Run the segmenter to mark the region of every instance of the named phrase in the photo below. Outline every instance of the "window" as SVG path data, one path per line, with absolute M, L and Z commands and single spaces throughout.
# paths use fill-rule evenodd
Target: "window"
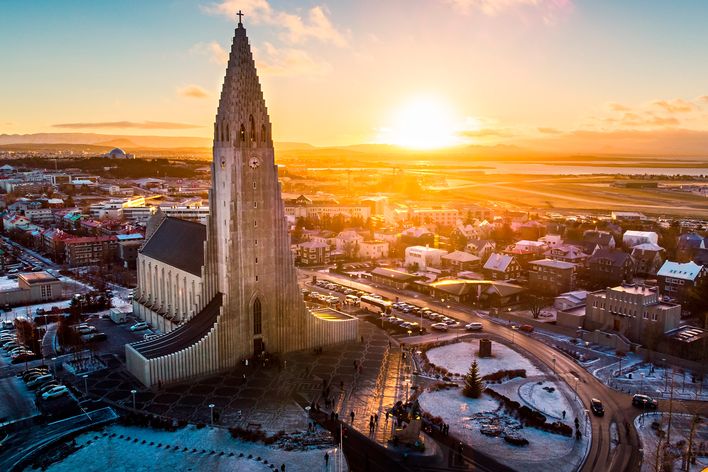
M 254 208 L 258 208 L 258 203 L 254 201 Z
M 255 191 L 256 187 L 256 183 L 254 180 L 253 184 L 253 188 Z
M 253 304 L 253 334 L 255 335 L 262 334 L 262 323 L 261 304 L 260 299 L 256 298 Z
M 261 140 L 263 143 L 267 142 L 267 140 L 266 127 L 264 123 L 261 127 Z
M 241 142 L 245 142 L 246 140 L 246 131 L 244 125 L 242 124 L 240 128 L 239 141 Z
M 255 244 L 257 247 L 258 243 L 258 240 L 255 240 L 254 242 L 254 246 Z
M 250 115 L 249 120 L 250 130 L 249 128 L 250 137 L 250 141 L 255 143 L 256 139 L 256 132 L 255 123 L 253 115 Z

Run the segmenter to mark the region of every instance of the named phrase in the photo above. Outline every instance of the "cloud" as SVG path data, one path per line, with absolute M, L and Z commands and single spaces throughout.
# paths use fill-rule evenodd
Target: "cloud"
M 228 60 L 229 54 L 227 50 L 219 43 L 215 41 L 212 41 L 207 43 L 201 42 L 196 44 L 190 48 L 190 52 L 195 54 L 204 55 L 209 57 L 210 62 L 221 65 L 226 64 Z
M 301 44 L 311 39 L 345 48 L 348 44 L 344 34 L 335 27 L 330 20 L 326 9 L 322 6 L 315 6 L 309 9 L 306 16 L 273 8 L 267 0 L 223 0 L 223 1 L 202 6 L 203 10 L 210 14 L 224 15 L 230 18 L 235 18 L 235 13 L 239 10 L 245 11 L 245 19 L 250 19 L 257 24 L 262 23 L 273 27 L 281 31 L 280 36 L 282 40 L 292 44 Z
M 82 129 L 163 129 L 186 129 L 201 128 L 201 125 L 196 125 L 183 123 L 148 121 L 141 122 L 121 121 L 114 122 L 90 122 L 68 123 L 53 124 L 52 127 L 59 128 Z
M 693 111 L 698 107 L 695 104 L 683 99 L 675 99 L 671 100 L 657 100 L 653 102 L 653 105 L 662 109 L 667 112 L 672 113 L 685 113 Z
M 697 97 L 696 101 L 708 103 L 708 95 L 704 95 Z
M 445 3 L 450 4 L 458 10 L 464 13 L 479 12 L 488 16 L 497 16 L 509 12 L 520 13 L 526 10 L 532 10 L 538 12 L 545 23 L 552 23 L 558 14 L 572 7 L 572 0 L 441 0 Z
M 181 96 L 191 98 L 195 98 L 199 99 L 208 98 L 210 95 L 204 88 L 195 84 L 191 84 L 177 89 L 177 93 Z
M 608 108 L 613 111 L 628 111 L 631 109 L 630 108 L 626 106 L 619 103 L 613 102 L 608 103 Z
M 545 134 L 561 134 L 564 132 L 556 128 L 548 127 L 538 127 L 537 129 L 540 133 Z
M 477 138 L 490 138 L 511 137 L 515 135 L 511 131 L 503 129 L 487 128 L 482 128 L 475 130 L 462 130 L 457 134 L 462 137 Z
M 294 48 L 277 48 L 271 43 L 266 42 L 263 48 L 254 48 L 254 55 L 257 60 L 259 70 L 263 75 L 282 76 L 305 75 L 323 75 L 331 72 L 331 67 L 327 62 L 318 60 L 314 58 L 305 50 Z

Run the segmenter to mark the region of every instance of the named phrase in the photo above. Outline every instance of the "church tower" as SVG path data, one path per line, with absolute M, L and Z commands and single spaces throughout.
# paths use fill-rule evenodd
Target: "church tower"
M 126 351 L 128 367 L 146 385 L 172 382 L 224 370 L 262 352 L 283 353 L 357 339 L 357 319 L 331 310 L 325 316 L 306 307 L 298 285 L 275 162 L 270 121 L 247 36 L 240 19 L 234 36 L 214 125 L 212 183 L 209 196 L 210 214 L 204 238 L 195 244 L 203 246 L 203 264 L 200 273 L 201 296 L 194 296 L 195 314 L 167 334 L 156 339 L 128 345 Z M 160 273 L 171 273 L 171 268 L 160 261 L 179 266 L 182 260 L 174 260 L 174 251 L 164 251 L 165 245 L 177 239 L 177 234 L 166 234 L 170 227 L 174 232 L 184 227 L 184 234 L 199 234 L 194 228 L 171 221 L 161 224 L 146 243 L 141 255 L 155 259 L 152 263 L 159 266 L 155 278 L 150 268 L 139 279 L 141 299 L 153 304 L 138 307 L 153 319 L 159 319 L 160 296 L 148 292 L 182 293 L 179 287 L 162 287 Z

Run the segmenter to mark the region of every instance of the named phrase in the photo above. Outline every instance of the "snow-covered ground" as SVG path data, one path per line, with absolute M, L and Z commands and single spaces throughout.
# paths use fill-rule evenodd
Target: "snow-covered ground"
M 31 317 L 35 316 L 37 309 L 43 309 L 49 312 L 55 306 L 61 309 L 68 308 L 70 305 L 70 300 L 58 300 L 55 301 L 30 305 L 13 308 L 10 312 L 2 312 L 2 316 L 4 320 L 12 320 L 18 317 Z
M 432 392 L 423 392 L 419 398 L 421 408 L 434 416 L 439 416 L 450 425 L 451 432 L 465 443 L 493 457 L 497 460 L 513 468 L 530 472 L 554 470 L 560 472 L 576 470 L 584 455 L 587 439 L 583 438 L 579 443 L 573 438 L 550 433 L 531 427 L 522 428 L 518 421 L 501 410 L 499 402 L 484 394 L 480 399 L 471 399 L 463 396 L 459 388 Z M 481 433 L 481 426 L 496 424 L 506 429 L 513 430 L 530 442 L 525 446 L 514 446 L 506 443 L 502 437 L 490 437 Z
M 288 451 L 275 447 L 233 439 L 227 430 L 209 428 L 197 429 L 191 426 L 174 432 L 160 431 L 144 428 L 115 425 L 108 427 L 101 432 L 90 432 L 76 438 L 77 445 L 81 448 L 58 463 L 51 465 L 47 470 L 51 472 L 73 472 L 79 470 L 83 472 L 164 472 L 187 471 L 242 471 L 246 472 L 271 470 L 270 464 L 275 465 L 278 471 L 283 463 L 287 472 L 335 471 L 335 447 L 315 448 L 302 451 Z M 329 469 L 325 468 L 324 453 L 330 454 Z M 346 464 L 338 470 L 347 471 Z
M 566 418 L 571 418 L 567 415 L 572 412 L 572 408 L 566 396 L 561 389 L 560 384 L 550 381 L 544 381 L 530 381 L 525 383 L 518 388 L 518 394 L 524 403 L 548 416 L 558 419 L 563 419 L 563 412 L 566 411 Z
M 639 435 L 643 451 L 642 472 L 652 472 L 656 470 L 657 456 L 657 449 L 663 449 L 666 435 L 663 436 L 662 445 L 659 445 L 659 431 L 652 428 L 652 423 L 659 423 L 662 431 L 666 434 L 668 427 L 668 415 L 657 412 L 651 412 L 637 417 L 634 422 Z M 674 470 L 680 470 L 686 452 L 693 416 L 682 414 L 672 414 L 671 438 L 672 452 L 674 456 Z M 708 424 L 704 418 L 696 427 L 693 438 L 694 451 L 703 446 L 704 452 L 708 446 Z M 696 457 L 696 463 L 690 465 L 690 471 L 698 472 L 708 469 L 708 456 Z M 659 452 L 659 460 L 663 453 Z
M 503 344 L 492 341 L 492 358 L 480 358 L 477 354 L 479 347 L 479 339 L 474 340 L 450 344 L 428 350 L 427 355 L 429 362 L 445 368 L 451 373 L 466 374 L 468 371 L 473 359 L 477 360 L 481 376 L 503 370 L 525 369 L 528 377 L 543 374 L 531 361 L 513 349 Z

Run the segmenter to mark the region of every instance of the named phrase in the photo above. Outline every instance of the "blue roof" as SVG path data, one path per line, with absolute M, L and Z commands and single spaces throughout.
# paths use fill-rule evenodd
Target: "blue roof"
M 116 235 L 117 240 L 119 241 L 140 240 L 144 239 L 144 235 L 138 233 L 136 234 L 122 234 Z

